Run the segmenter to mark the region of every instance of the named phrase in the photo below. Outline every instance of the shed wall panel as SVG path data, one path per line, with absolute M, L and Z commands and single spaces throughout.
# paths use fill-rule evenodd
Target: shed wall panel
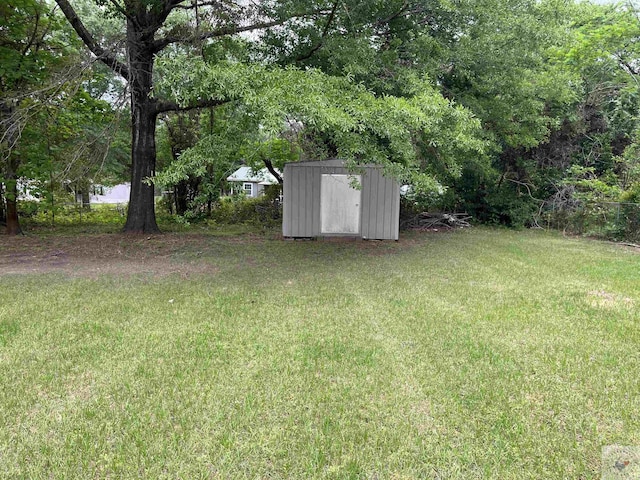
M 298 172 L 292 169 L 291 174 L 292 185 L 291 188 L 291 210 L 292 232 L 292 236 L 296 235 L 299 228 L 298 217 L 299 201 L 298 196 L 299 182 L 297 178 Z
M 376 169 L 368 169 L 366 175 L 366 181 L 363 186 L 365 190 L 365 196 L 366 202 L 363 210 L 363 214 L 366 218 L 367 225 L 366 230 L 363 230 L 363 238 L 375 238 L 376 213 L 376 209 L 375 207 L 377 199 L 377 173 Z
M 390 238 L 395 240 L 399 240 L 399 223 L 400 217 L 399 213 L 400 203 L 400 184 L 396 181 L 390 180 L 390 188 L 391 192 L 389 196 L 391 200 L 391 207 L 390 211 L 391 217 L 391 225 Z
M 299 212 L 300 206 L 299 201 L 299 195 L 300 183 L 298 178 L 299 172 L 295 169 L 290 170 L 291 174 L 292 186 L 292 193 L 291 197 L 292 201 L 292 236 L 298 236 L 298 232 L 300 228 L 299 219 Z
M 381 181 L 383 185 L 383 192 L 382 196 L 383 200 L 383 209 L 382 234 L 384 238 L 389 238 L 391 235 L 391 204 L 389 196 L 390 192 L 389 186 L 389 182 L 385 178 L 381 177 Z
M 370 220 L 370 208 L 369 208 L 371 192 L 370 184 L 370 180 L 371 176 L 370 171 L 365 171 L 362 176 L 362 201 L 361 216 L 362 214 L 361 223 L 361 234 L 363 238 L 367 238 L 369 236 Z
M 376 171 L 375 192 L 375 202 L 372 206 L 375 212 L 374 233 L 374 238 L 381 237 L 381 230 L 383 230 L 384 214 L 384 197 L 383 193 L 384 189 L 384 183 Z
M 299 236 L 307 237 L 312 235 L 311 228 L 311 224 L 309 212 L 311 207 L 310 200 L 310 182 L 311 176 L 308 169 L 299 169 L 300 175 L 300 200 L 299 221 L 301 229 Z
M 363 206 L 363 237 L 373 239 L 398 239 L 399 201 L 399 185 L 392 179 L 387 178 L 382 175 L 381 169 L 377 168 L 370 168 L 367 172 L 367 180 L 363 186 L 364 205 Z
M 306 224 L 307 216 L 306 192 L 307 186 L 307 171 L 304 169 L 297 169 L 297 211 L 296 222 L 298 226 L 296 236 L 302 237 L 307 236 L 307 222 Z
M 286 174 L 283 173 L 283 236 L 288 237 L 292 236 L 291 233 L 291 200 L 290 202 L 291 194 L 291 183 L 288 178 Z M 288 171 L 290 177 L 291 170 L 285 167 L 284 171 Z
M 311 213 L 313 212 L 313 198 L 312 194 L 313 180 L 313 171 L 310 169 L 305 169 L 305 213 L 305 233 L 312 237 L 313 233 L 313 217 Z
M 386 203 L 386 184 L 385 180 L 382 176 L 378 175 L 377 206 L 376 238 L 386 238 L 385 233 L 385 227 L 388 213 L 385 209 Z
M 311 235 L 316 236 L 320 234 L 321 224 L 321 215 L 320 211 L 321 201 L 321 179 L 322 169 L 318 166 L 308 168 L 313 174 L 311 183 L 312 197 L 311 212 L 312 224 Z

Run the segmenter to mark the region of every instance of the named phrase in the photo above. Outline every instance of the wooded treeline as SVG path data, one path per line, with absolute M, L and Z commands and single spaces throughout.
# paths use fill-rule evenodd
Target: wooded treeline
M 280 167 L 287 161 L 341 157 L 353 164 L 377 162 L 411 188 L 406 204 L 417 210 L 467 211 L 477 220 L 514 226 L 548 224 L 562 227 L 606 214 L 606 205 L 617 204 L 617 223 L 609 227 L 614 238 L 637 238 L 640 217 L 640 169 L 638 139 L 640 18 L 634 2 L 600 5 L 563 0 L 373 0 L 212 1 L 208 0 L 9 0 L 0 5 L 0 219 L 9 234 L 19 233 L 17 195 L 28 178 L 31 191 L 53 203 L 55 187 L 85 195 L 92 184 L 129 180 L 133 183 L 125 232 L 156 232 L 154 183 L 174 192 L 178 214 L 207 215 L 215 208 L 223 179 L 238 165 Z

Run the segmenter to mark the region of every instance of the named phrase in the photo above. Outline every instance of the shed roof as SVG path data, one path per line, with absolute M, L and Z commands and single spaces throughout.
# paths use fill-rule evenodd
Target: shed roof
M 322 160 L 318 161 L 312 160 L 293 162 L 285 164 L 288 166 L 326 166 L 330 167 L 337 166 L 343 166 L 345 162 L 340 159 L 329 159 L 327 160 Z
M 238 169 L 226 179 L 227 181 L 234 182 L 246 182 L 257 183 L 263 185 L 272 185 L 278 183 L 277 179 L 265 168 L 257 171 L 253 170 L 251 167 L 243 166 Z
M 339 159 L 329 159 L 325 160 L 315 160 L 292 162 L 286 163 L 286 166 L 291 167 L 320 166 L 327 167 L 340 167 L 345 166 L 345 160 Z M 382 168 L 382 165 L 372 164 L 361 164 L 357 167 L 376 168 Z

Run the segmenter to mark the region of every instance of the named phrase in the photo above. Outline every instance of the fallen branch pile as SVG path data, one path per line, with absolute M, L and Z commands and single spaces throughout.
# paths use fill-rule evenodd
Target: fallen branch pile
M 400 229 L 409 229 L 424 230 L 442 228 L 450 229 L 471 227 L 469 221 L 472 217 L 466 213 L 430 213 L 424 212 L 403 220 L 400 225 Z

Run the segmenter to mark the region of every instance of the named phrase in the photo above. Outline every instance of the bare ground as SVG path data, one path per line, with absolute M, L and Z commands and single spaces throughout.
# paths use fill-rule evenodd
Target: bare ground
M 65 276 L 95 278 L 105 275 L 125 276 L 146 275 L 157 277 L 172 275 L 188 276 L 216 274 L 219 269 L 211 262 L 203 261 L 200 255 L 216 257 L 216 248 L 226 245 L 240 247 L 244 244 L 264 243 L 268 237 L 261 235 L 247 234 L 219 237 L 183 232 L 154 235 L 100 234 L 23 236 L 13 237 L 0 234 L 0 276 L 8 274 L 58 273 Z M 327 238 L 319 241 L 333 243 L 349 243 L 366 254 L 375 256 L 392 254 L 420 242 L 417 236 L 408 236 L 397 242 L 356 240 L 352 238 Z M 243 265 L 253 265 L 252 258 L 243 258 Z M 283 240 L 279 234 L 271 239 Z
M 206 237 L 201 235 L 170 234 L 146 236 L 140 235 L 108 234 L 97 235 L 51 236 L 36 237 L 32 236 L 11 237 L 0 235 L 0 274 L 57 273 L 74 277 L 97 277 L 103 275 L 142 275 L 165 276 L 175 274 L 183 276 L 217 273 L 216 267 L 205 262 L 182 258 L 177 262 L 175 255 L 204 243 Z

